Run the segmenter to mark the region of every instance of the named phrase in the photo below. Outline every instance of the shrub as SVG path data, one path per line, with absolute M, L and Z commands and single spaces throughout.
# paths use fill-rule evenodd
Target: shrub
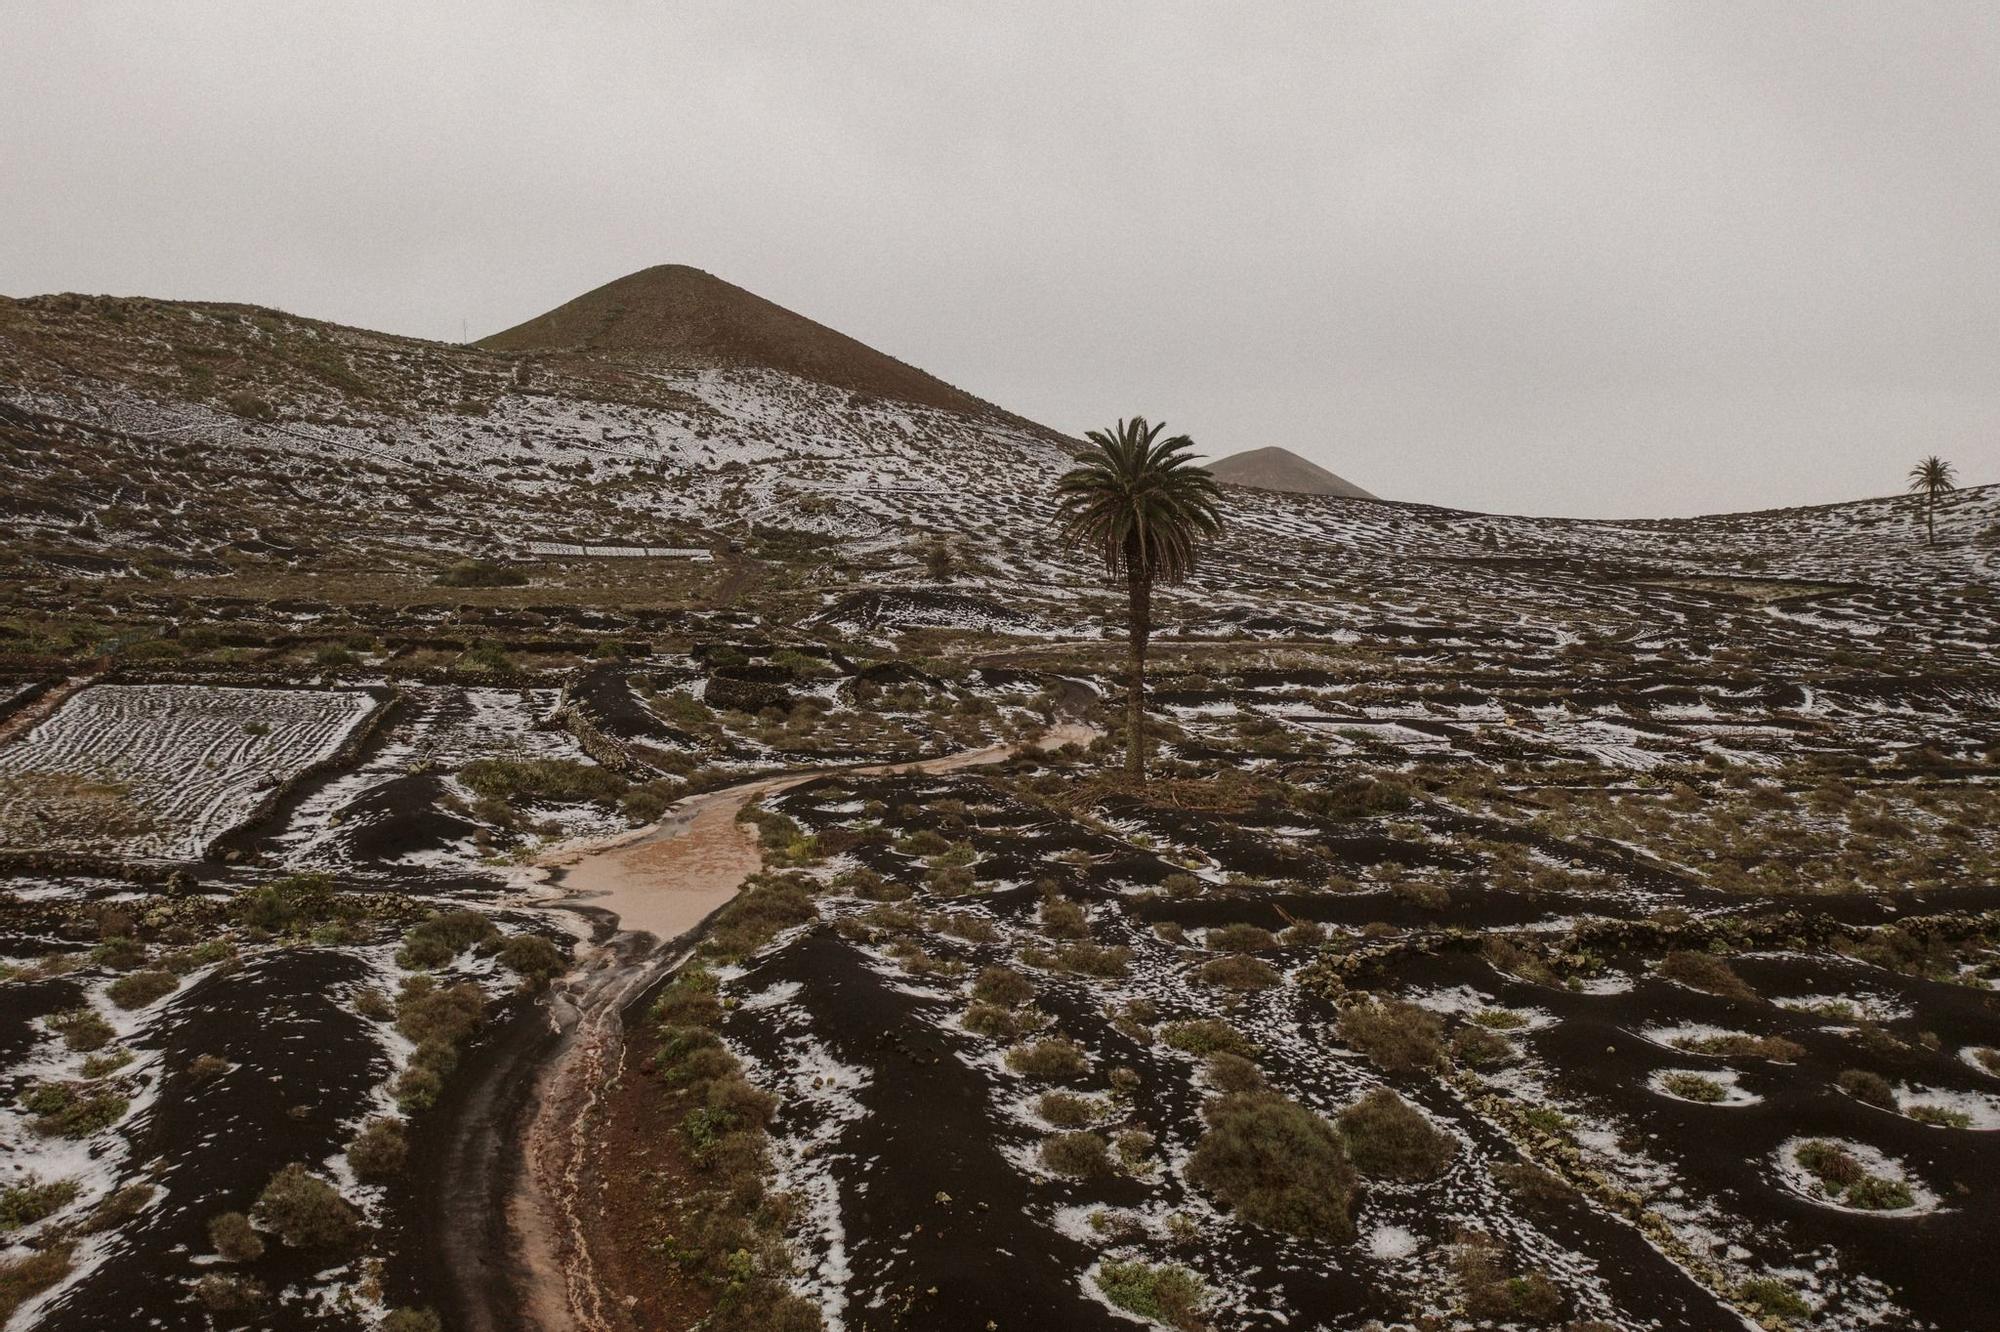
M 323 920 L 344 916 L 352 912 L 352 906 L 340 898 L 331 875 L 315 872 L 287 876 L 262 886 L 239 893 L 233 904 L 233 913 L 243 925 L 273 934 L 286 934 L 300 931 Z
M 1431 1071 L 1441 1064 L 1444 1052 L 1442 1023 L 1437 1016 L 1417 1005 L 1399 1000 L 1373 1000 L 1354 1003 L 1343 1010 L 1338 1021 L 1338 1034 L 1345 1043 L 1362 1053 L 1386 1073 L 1400 1075 Z
M 262 1283 L 252 1278 L 223 1273 L 211 1273 L 198 1278 L 193 1288 L 196 1300 L 208 1313 L 220 1315 L 240 1315 L 261 1307 L 268 1300 L 268 1292 Z
M 108 987 L 106 993 L 111 1002 L 120 1008 L 128 1010 L 142 1008 L 178 988 L 180 981 L 170 972 L 159 970 L 140 970 L 121 976 Z
M 1256 1047 L 1248 1037 L 1227 1022 L 1217 1019 L 1204 1018 L 1170 1023 L 1161 1029 L 1163 1039 L 1171 1047 L 1198 1055 L 1226 1052 L 1247 1058 L 1255 1055 Z
M 1462 1233 L 1454 1250 L 1453 1265 L 1468 1315 L 1485 1322 L 1521 1322 L 1537 1325 L 1554 1321 L 1562 1312 L 1565 1301 L 1560 1289 L 1543 1273 L 1535 1269 L 1518 1276 L 1507 1276 L 1502 1265 L 1502 1251 L 1490 1237 L 1478 1232 Z
M 1844 1190 L 1867 1176 L 1865 1169 L 1854 1155 L 1837 1144 L 1821 1140 L 1810 1140 L 1800 1145 L 1795 1151 L 1795 1158 L 1799 1164 L 1836 1192 Z
M 115 1037 L 115 1029 L 94 1009 L 87 1006 L 81 1006 L 51 1015 L 46 1022 L 51 1031 L 60 1036 L 65 1046 L 72 1051 L 88 1051 L 100 1049 Z
M 1108 1110 L 1105 1103 L 1097 1098 L 1062 1092 L 1052 1092 L 1044 1095 L 1037 1101 L 1036 1112 L 1039 1117 L 1058 1128 L 1075 1129 L 1094 1123 L 1103 1118 Z
M 153 1199 L 155 1192 L 154 1185 L 141 1183 L 122 1187 L 100 1201 L 83 1224 L 86 1233 L 100 1233 L 117 1228 L 138 1215 Z
M 1025 976 L 1006 966 L 990 965 L 982 968 L 975 978 L 972 987 L 972 998 L 978 1002 L 1013 1008 L 1031 1001 L 1035 994 L 1034 984 Z
M 1661 976 L 1698 990 L 1733 998 L 1755 998 L 1755 993 L 1723 959 L 1707 953 L 1684 951 L 1673 951 L 1666 954 L 1657 971 Z
M 1453 1057 L 1461 1064 L 1477 1070 L 1484 1070 L 1500 1067 L 1513 1061 L 1518 1055 L 1513 1043 L 1503 1036 L 1482 1026 L 1469 1025 L 1460 1029 L 1452 1041 L 1451 1049 Z
M 1209 1103 L 1204 1112 L 1208 1127 L 1185 1169 L 1189 1182 L 1215 1197 L 1244 1221 L 1296 1235 L 1342 1240 L 1351 1239 L 1354 1231 L 1350 1216 L 1356 1177 L 1333 1126 L 1307 1109 L 1273 1092 L 1227 1095 Z
M 264 1241 L 245 1214 L 238 1212 L 226 1212 L 211 1218 L 208 1227 L 208 1235 L 214 1251 L 225 1259 L 238 1262 L 253 1261 L 262 1256 L 265 1250 Z
M 406 933 L 396 958 L 397 965 L 409 969 L 428 969 L 448 964 L 467 948 L 488 943 L 499 938 L 499 932 L 487 916 L 477 910 L 459 909 L 431 913 Z
M 1227 952 L 1252 952 L 1277 948 L 1278 940 L 1271 931 L 1249 923 L 1233 923 L 1209 929 L 1204 942 L 1209 949 Z
M 1267 1090 L 1267 1084 L 1263 1074 L 1256 1064 L 1249 1059 L 1227 1051 L 1219 1051 L 1209 1056 L 1204 1067 L 1204 1074 L 1208 1085 L 1222 1093 L 1239 1093 Z
M 440 989 L 427 975 L 406 979 L 401 988 L 398 1000 L 397 1031 L 419 1046 L 439 1042 L 452 1046 L 468 1038 L 484 1021 L 485 997 L 477 985 L 467 982 Z
M 1808 1318 L 1812 1311 L 1811 1306 L 1788 1285 L 1779 1279 L 1764 1277 L 1746 1281 L 1737 1289 L 1737 1298 L 1758 1312 L 1789 1319 Z
M 468 559 L 454 564 L 439 573 L 434 580 L 435 585 L 455 587 L 507 587 L 524 586 L 529 580 L 524 571 L 489 561 Z
M 406 1163 L 408 1152 L 408 1140 L 404 1121 L 387 1116 L 370 1119 L 347 1145 L 346 1155 L 357 1177 L 368 1182 L 382 1182 L 400 1175 Z
M 30 1251 L 17 1258 L 0 1258 L 0 1324 L 9 1318 L 19 1306 L 63 1279 L 71 1269 L 72 1247 L 65 1241 L 37 1251 Z
M 1208 1290 L 1197 1275 L 1178 1265 L 1153 1266 L 1141 1261 L 1106 1260 L 1101 1263 L 1092 1279 L 1104 1296 L 1117 1306 L 1145 1318 L 1191 1332 L 1203 1327 L 1202 1311 L 1208 1300 Z
M 1088 939 L 1089 931 L 1086 913 L 1080 904 L 1061 897 L 1046 897 L 1041 903 L 1039 915 L 1043 932 L 1051 938 L 1062 939 Z
M 478 759 L 464 765 L 458 772 L 458 780 L 478 796 L 518 803 L 613 803 L 628 789 L 626 781 L 608 768 L 592 763 L 568 759 Z
M 783 930 L 816 919 L 819 914 L 807 886 L 796 877 L 754 876 L 745 887 L 718 913 L 704 946 L 711 952 L 729 961 L 747 957 Z
M 522 933 L 510 937 L 498 953 L 501 963 L 521 976 L 528 987 L 539 990 L 546 987 L 552 978 L 566 969 L 567 959 L 562 951 L 548 939 L 538 934 Z
M 347 1250 L 354 1245 L 360 1234 L 360 1216 L 332 1185 L 308 1172 L 302 1164 L 292 1163 L 275 1174 L 255 1204 L 252 1215 L 259 1224 L 277 1234 L 288 1247 L 318 1250 Z
M 1241 991 L 1264 989 L 1277 985 L 1281 979 L 1280 975 L 1272 966 L 1258 958 L 1239 954 L 1212 959 L 1200 968 L 1198 976 L 1203 983 Z
M 1865 1210 L 1899 1210 L 1911 1206 L 1915 1200 L 1912 1191 L 1902 1182 L 1868 1174 L 1848 1187 L 1843 1200 L 1850 1206 Z
M 1889 1082 L 1878 1074 L 1866 1070 L 1850 1069 L 1840 1074 L 1836 1082 L 1840 1089 L 1857 1100 L 1888 1110 L 1896 1110 L 1897 1099 L 1893 1088 Z
M 1673 1072 L 1665 1075 L 1661 1081 L 1662 1087 L 1671 1094 L 1687 1100 L 1710 1104 L 1720 1102 L 1727 1097 L 1727 1089 L 1724 1084 L 1713 1078 L 1701 1074 L 1682 1072 Z
M 976 1003 L 969 1006 L 962 1019 L 962 1024 L 967 1031 L 996 1040 L 1013 1041 L 1031 1028 L 1028 1019 L 1018 1012 L 992 1004 Z
M 1389 1088 L 1377 1088 L 1343 1111 L 1337 1118 L 1351 1160 L 1363 1173 L 1395 1179 L 1415 1181 L 1432 1179 L 1443 1172 L 1457 1150 L 1453 1141 Z
M 74 1200 L 79 1190 L 74 1180 L 60 1180 L 45 1184 L 30 1175 L 23 1183 L 0 1190 L 0 1234 L 39 1222 Z
M 1074 942 L 1056 950 L 1042 960 L 1053 969 L 1069 973 L 1109 979 L 1126 975 L 1133 954 L 1131 949 L 1121 946 L 1109 946 L 1088 942 Z
M 130 1105 L 128 1099 L 114 1089 L 89 1084 L 65 1083 L 33 1083 L 21 1096 L 21 1104 L 32 1116 L 30 1127 L 39 1135 L 81 1139 L 111 1126 L 122 1119 Z
M 1044 1166 L 1061 1174 L 1082 1178 L 1101 1177 L 1115 1172 L 1107 1140 L 1095 1133 L 1082 1131 L 1053 1134 L 1043 1139 L 1040 1150 L 1040 1158 Z
M 354 995 L 354 1008 L 358 1015 L 373 1021 L 388 1021 L 396 1015 L 393 1001 L 381 989 L 371 986 L 361 988 Z
M 1032 1043 L 1013 1046 L 1006 1052 L 1005 1061 L 1008 1068 L 1021 1075 L 1042 1081 L 1066 1081 L 1080 1077 L 1086 1072 L 1088 1065 L 1084 1051 L 1074 1042 L 1062 1037 L 1050 1037 Z
M 1711 1036 L 1693 1036 L 1677 1038 L 1673 1043 L 1677 1049 L 1722 1058 L 1757 1058 L 1784 1063 L 1794 1062 L 1805 1053 L 1804 1047 L 1786 1038 L 1771 1036 L 1754 1036 L 1742 1033 L 1724 1033 Z

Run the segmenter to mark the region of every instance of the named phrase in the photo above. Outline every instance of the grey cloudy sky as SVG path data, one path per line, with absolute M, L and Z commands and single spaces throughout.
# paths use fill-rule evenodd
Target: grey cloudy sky
M 630 270 L 670 260 L 701 266 L 1032 417 L 1073 432 L 1139 410 L 1193 434 L 1207 452 L 1283 444 L 1387 496 L 1508 512 L 1658 516 L 1827 501 L 1892 490 L 1919 453 L 1952 457 L 1966 482 L 2000 480 L 2000 7 L 1989 0 L 1516 4 L 808 3 L 59 3 L 11 5 L 0 53 L 0 293 L 66 290 L 249 301 L 354 324 L 449 340 L 495 331 Z

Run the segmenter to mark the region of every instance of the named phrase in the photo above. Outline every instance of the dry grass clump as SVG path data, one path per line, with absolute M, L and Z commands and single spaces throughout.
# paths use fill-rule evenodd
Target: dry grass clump
M 429 969 L 447 965 L 469 948 L 488 949 L 499 941 L 499 930 L 485 914 L 470 908 L 431 913 L 405 934 L 403 944 L 396 956 L 397 965 L 407 969 Z
M 781 931 L 816 919 L 819 913 L 812 899 L 812 881 L 793 875 L 760 874 L 747 881 L 743 889 L 717 915 L 702 948 L 710 955 L 726 961 L 741 960 L 762 947 Z
M 458 1048 L 484 1023 L 485 997 L 477 985 L 467 982 L 441 989 L 428 974 L 408 977 L 399 989 L 396 1026 L 400 1033 L 417 1045 L 416 1051 L 392 1090 L 399 1106 L 407 1113 L 431 1108 L 443 1091 L 444 1081 L 456 1066 Z
M 1417 1005 L 1401 1000 L 1362 1000 L 1343 1008 L 1337 1025 L 1340 1039 L 1369 1058 L 1378 1068 L 1395 1076 L 1436 1070 L 1444 1059 L 1443 1026 L 1438 1016 Z
M 1453 1249 L 1452 1267 L 1468 1315 L 1483 1323 L 1551 1324 L 1561 1317 L 1566 1303 L 1561 1291 L 1542 1271 L 1531 1269 L 1519 1275 L 1508 1275 L 1504 1264 L 1505 1254 L 1499 1243 L 1483 1231 L 1460 1231 Z
M 561 949 L 550 940 L 538 934 L 520 933 L 509 937 L 499 950 L 498 958 L 501 964 L 521 977 L 523 987 L 533 991 L 545 989 L 553 977 L 567 969 L 567 958 Z
M 1214 1197 L 1244 1221 L 1295 1235 L 1346 1241 L 1355 1233 L 1350 1215 L 1356 1187 L 1355 1172 L 1333 1127 L 1316 1114 L 1274 1092 L 1226 1095 L 1210 1102 L 1203 1111 L 1208 1127 L 1187 1165 L 1188 1182 Z
M 1058 896 L 1049 896 L 1042 899 L 1039 914 L 1042 932 L 1052 939 L 1082 940 L 1089 937 L 1087 913 L 1080 904 Z
M 228 1319 L 232 1322 L 240 1321 L 240 1317 L 262 1307 L 268 1301 L 269 1293 L 263 1283 L 249 1277 L 225 1273 L 209 1273 L 198 1279 L 193 1288 L 195 1299 L 208 1313 Z
M 1203 983 L 1237 991 L 1250 991 L 1270 988 L 1280 983 L 1281 974 L 1269 964 L 1257 958 L 1243 954 L 1233 954 L 1211 960 L 1198 969 L 1197 976 Z
M 1013 1046 L 1006 1052 L 1005 1063 L 1010 1070 L 1027 1077 L 1043 1081 L 1069 1081 L 1083 1076 L 1088 1067 L 1087 1056 L 1079 1045 L 1065 1037 L 1050 1037 L 1035 1042 Z
M 1782 1063 L 1793 1063 L 1805 1054 L 1805 1047 L 1784 1037 L 1751 1035 L 1746 1033 L 1728 1032 L 1710 1036 L 1684 1036 L 1672 1041 L 1675 1048 L 1693 1053 L 1722 1058 L 1756 1058 Z
M 1208 949 L 1224 952 L 1253 952 L 1273 949 L 1278 946 L 1278 939 L 1271 931 L 1249 923 L 1233 923 L 1212 928 L 1207 931 L 1204 941 Z
M 99 1049 L 108 1044 L 115 1036 L 115 1029 L 94 1009 L 87 1006 L 80 1006 L 49 1016 L 44 1020 L 49 1029 L 60 1037 L 67 1048 L 73 1051 L 90 1051 Z
M 1247 1058 L 1255 1055 L 1256 1047 L 1249 1037 L 1230 1024 L 1219 1019 L 1205 1018 L 1169 1023 L 1160 1030 L 1163 1038 L 1170 1047 L 1198 1055 L 1208 1055 L 1218 1052 L 1227 1052 Z
M 1432 1179 L 1442 1173 L 1456 1153 L 1456 1144 L 1392 1090 L 1378 1087 L 1336 1117 L 1351 1160 L 1363 1173 L 1394 1179 L 1416 1181 Z
M 178 988 L 180 981 L 173 973 L 162 970 L 139 970 L 121 976 L 107 987 L 106 995 L 116 1007 L 129 1010 L 142 1008 Z
M 0 1322 L 8 1320 L 18 1307 L 66 1277 L 72 1266 L 72 1245 L 65 1242 L 28 1252 L 17 1258 L 0 1258 Z
M 258 1224 L 277 1235 L 287 1247 L 314 1250 L 347 1251 L 355 1245 L 361 1230 L 361 1217 L 331 1184 L 309 1173 L 303 1164 L 293 1163 L 275 1174 L 255 1204 L 252 1215 Z
M 1452 1057 L 1460 1064 L 1476 1070 L 1488 1070 L 1504 1066 L 1518 1057 L 1518 1052 L 1510 1040 L 1485 1026 L 1469 1024 L 1460 1029 L 1453 1038 L 1451 1046 Z
M 1042 1165 L 1057 1173 L 1077 1178 L 1098 1178 L 1116 1173 L 1109 1143 L 1100 1135 L 1086 1130 L 1054 1134 L 1044 1138 L 1039 1153 Z
M 1030 1002 L 1035 997 L 1035 987 L 1031 980 L 1014 969 L 999 965 L 989 965 L 982 968 L 973 980 L 972 997 L 976 1002 L 1014 1008 Z
M 1677 950 L 1667 953 L 1658 967 L 1658 975 L 1695 989 L 1731 998 L 1752 999 L 1756 997 L 1755 993 L 1723 959 L 1707 953 Z
M 1880 1075 L 1867 1070 L 1852 1069 L 1842 1072 L 1837 1079 L 1837 1084 L 1842 1091 L 1856 1099 L 1879 1108 L 1893 1110 L 1897 1109 L 1897 1099 L 1892 1085 Z
M 1080 1128 L 1100 1121 L 1108 1114 L 1109 1108 L 1101 1098 L 1062 1092 L 1051 1092 L 1040 1097 L 1036 1105 L 1036 1114 L 1045 1121 L 1059 1128 L 1068 1129 Z

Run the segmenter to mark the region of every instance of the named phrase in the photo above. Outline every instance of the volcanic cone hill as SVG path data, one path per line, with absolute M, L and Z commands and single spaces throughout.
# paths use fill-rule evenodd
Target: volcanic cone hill
M 992 413 L 993 407 L 917 368 L 708 273 L 686 265 L 669 264 L 645 269 L 594 289 L 542 315 L 482 340 L 479 346 L 510 351 L 580 351 L 619 359 L 687 365 L 755 366 L 781 371 L 823 384 L 974 415 Z
M 1207 470 L 1223 483 L 1274 491 L 1351 498 L 1373 499 L 1380 498 L 1336 474 L 1288 450 L 1278 447 L 1267 447 L 1233 454 L 1209 464 Z

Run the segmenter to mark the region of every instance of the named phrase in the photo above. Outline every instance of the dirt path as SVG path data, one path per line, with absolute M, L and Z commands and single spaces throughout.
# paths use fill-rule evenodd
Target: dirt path
M 524 1066 L 515 1072 L 534 1076 L 534 1089 L 509 1126 L 519 1157 L 490 1165 L 455 1191 L 485 1200 L 487 1217 L 504 1216 L 509 1256 L 497 1266 L 510 1277 L 503 1283 L 472 1279 L 472 1254 L 456 1251 L 490 1242 L 491 1225 L 468 1228 L 443 1245 L 453 1271 L 467 1273 L 458 1280 L 463 1325 L 476 1331 L 522 1328 L 545 1332 L 619 1332 L 623 1325 L 616 1302 L 598 1281 L 589 1240 L 593 1134 L 607 1079 L 623 1060 L 622 1010 L 688 954 L 680 940 L 735 894 L 763 862 L 754 830 L 736 819 L 748 802 L 833 773 L 880 775 L 901 772 L 948 773 L 1000 762 L 1026 750 L 1090 742 L 1099 732 L 1081 723 L 1063 721 L 1030 741 L 1006 743 L 907 764 L 840 765 L 758 780 L 688 798 L 655 826 L 593 844 L 556 849 L 541 864 L 559 872 L 559 884 L 572 903 L 613 912 L 620 929 L 608 945 L 587 951 L 554 998 L 550 1015 L 556 1038 L 537 1051 L 539 1070 Z M 489 1277 L 495 1266 L 490 1251 L 478 1260 Z

